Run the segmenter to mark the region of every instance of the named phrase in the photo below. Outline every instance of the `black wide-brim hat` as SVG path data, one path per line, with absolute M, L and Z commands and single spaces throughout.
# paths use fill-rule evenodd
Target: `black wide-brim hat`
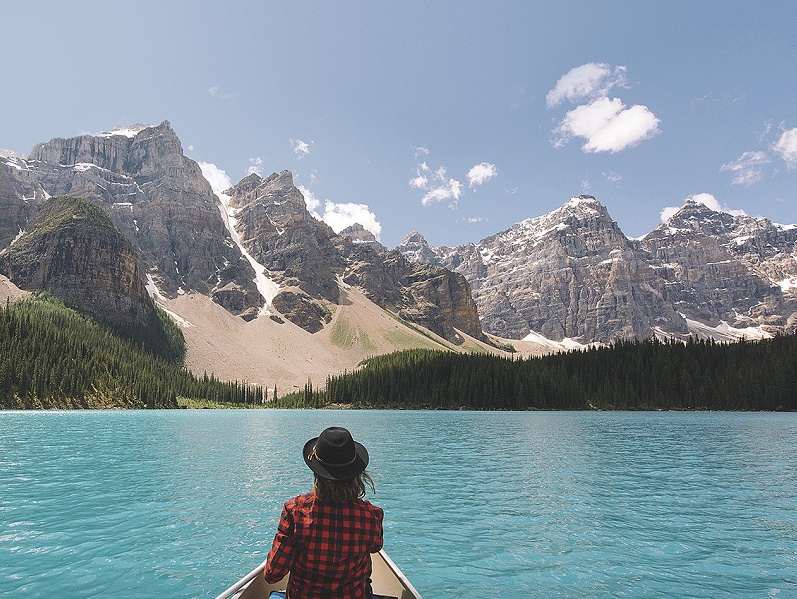
M 354 440 L 347 429 L 340 427 L 331 427 L 326 429 L 317 437 L 309 440 L 304 446 L 303 457 L 308 467 L 319 476 L 333 480 L 347 480 L 353 478 L 365 470 L 369 461 L 369 456 L 365 447 Z

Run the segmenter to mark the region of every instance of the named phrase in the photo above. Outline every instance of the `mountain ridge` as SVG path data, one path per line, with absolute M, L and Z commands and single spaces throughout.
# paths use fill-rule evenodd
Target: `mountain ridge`
M 567 200 L 560 208 L 540 216 L 526 219 L 480 241 L 455 247 L 431 247 L 417 230 L 407 235 L 398 248 L 409 260 L 436 263 L 463 274 L 471 284 L 486 333 L 509 339 L 543 338 L 561 342 L 571 340 L 580 343 L 607 342 L 620 338 L 643 338 L 654 335 L 684 338 L 691 334 L 722 339 L 764 336 L 796 330 L 797 318 L 797 225 L 778 225 L 763 218 L 728 214 L 689 199 L 669 220 L 639 239 L 627 238 L 602 204 L 592 196 L 582 195 Z

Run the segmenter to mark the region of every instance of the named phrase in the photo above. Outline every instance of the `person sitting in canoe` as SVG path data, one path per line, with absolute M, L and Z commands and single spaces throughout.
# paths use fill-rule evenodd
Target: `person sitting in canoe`
M 370 554 L 380 551 L 383 544 L 383 510 L 364 499 L 367 484 L 375 492 L 374 482 L 365 470 L 370 460 L 366 448 L 354 440 L 346 428 L 330 427 L 304 445 L 303 460 L 314 473 L 314 489 L 310 492 L 285 501 L 277 530 L 264 570 L 265 581 L 275 583 L 290 572 L 287 594 L 289 599 L 310 599 L 332 597 L 347 599 L 368 599 L 372 596 L 370 580 L 372 566 Z

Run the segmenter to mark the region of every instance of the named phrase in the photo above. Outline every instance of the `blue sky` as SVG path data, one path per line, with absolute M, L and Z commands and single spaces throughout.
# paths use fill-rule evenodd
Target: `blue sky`
M 156 124 L 169 119 L 189 157 L 236 182 L 253 170 L 264 175 L 290 169 L 314 211 L 338 229 L 355 218 L 377 233 L 384 244 L 394 248 L 409 231 L 417 229 L 434 245 L 456 245 L 478 240 L 556 208 L 576 194 L 590 193 L 603 203 L 628 236 L 641 236 L 656 227 L 664 211 L 697 196 L 713 206 L 789 224 L 797 221 L 797 1 L 410 2 L 173 2 L 28 2 L 0 3 L 4 33 L 3 92 L 0 96 L 0 148 L 27 154 L 37 142 L 138 123 Z

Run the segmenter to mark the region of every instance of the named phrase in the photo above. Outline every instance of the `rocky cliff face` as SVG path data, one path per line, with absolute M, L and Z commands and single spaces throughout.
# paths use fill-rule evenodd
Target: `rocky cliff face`
M 279 286 L 270 305 L 291 321 L 312 332 L 318 331 L 330 321 L 334 308 L 340 301 L 340 284 L 355 285 L 362 288 L 370 299 L 381 306 L 395 311 L 406 320 L 424 326 L 454 343 L 462 340 L 456 329 L 478 338 L 483 338 L 477 311 L 465 279 L 444 269 L 412 264 L 395 252 L 389 252 L 359 225 L 337 235 L 329 226 L 310 216 L 300 191 L 294 186 L 291 173 L 284 171 L 265 178 L 253 173 L 225 193 L 231 218 L 240 241 L 248 254 L 266 269 L 271 280 Z
M 405 320 L 421 325 L 454 343 L 460 343 L 464 340 L 456 331 L 461 331 L 477 339 L 485 339 L 482 329 L 477 308 L 472 296 L 470 287 L 464 276 L 435 265 L 411 263 L 398 252 L 390 251 L 377 254 L 373 249 L 366 246 L 355 247 L 347 254 L 349 265 L 342 282 L 363 288 L 368 297 L 381 306 L 395 312 Z
M 172 295 L 192 289 L 209 295 L 236 314 L 258 304 L 260 298 L 253 282 L 254 272 L 233 243 L 220 217 L 216 198 L 197 164 L 183 155 L 181 143 L 167 121 L 156 127 L 141 126 L 100 135 L 52 140 L 34 147 L 29 158 L 7 158 L 0 160 L 0 213 L 9 215 L 8 225 L 0 229 L 0 247 L 6 247 L 20 231 L 28 228 L 28 221 L 37 207 L 51 196 L 68 195 L 92 200 L 110 213 L 114 222 L 131 241 L 141 256 L 146 275 L 152 279 L 164 295 Z
M 685 337 L 699 324 L 709 327 L 761 327 L 770 332 L 795 330 L 795 227 L 781 227 L 764 220 L 716 212 L 690 201 L 668 222 L 638 242 L 627 239 L 603 206 L 591 196 L 574 197 L 554 212 L 516 224 L 508 230 L 478 242 L 454 248 L 430 246 L 417 231 L 409 234 L 398 248 L 407 258 L 441 265 L 464 275 L 470 281 L 485 331 L 504 337 L 519 339 L 533 332 L 558 341 L 568 338 L 583 342 L 606 341 L 621 338 L 644 338 L 657 333 Z
M 114 226 L 109 216 L 97 205 L 88 201 L 65 196 L 54 198 L 42 205 L 31 224 L 31 229 L 9 247 L 0 252 L 0 271 L 19 287 L 28 290 L 43 289 L 102 320 L 125 327 L 134 326 L 141 322 L 149 322 L 155 308 L 147 294 L 138 255 L 127 238 Z
M 638 244 L 648 253 L 650 263 L 665 282 L 669 298 L 676 309 L 688 318 L 714 326 L 724 322 L 736 327 L 762 327 L 773 332 L 795 330 L 795 315 L 797 295 L 794 284 L 797 280 L 797 227 L 777 225 L 765 219 L 717 212 L 697 202 L 687 201 L 682 208 L 665 223 L 643 238 Z

